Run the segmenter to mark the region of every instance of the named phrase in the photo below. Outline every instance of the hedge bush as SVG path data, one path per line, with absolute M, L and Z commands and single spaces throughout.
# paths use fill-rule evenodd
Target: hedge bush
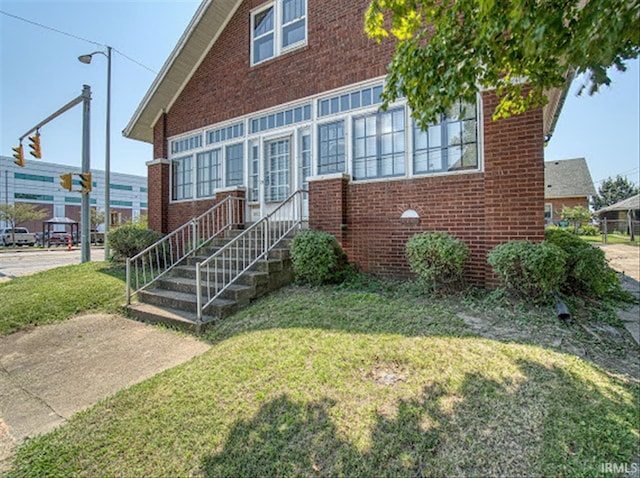
M 454 287 L 461 284 L 464 264 L 469 256 L 469 249 L 465 243 L 443 232 L 416 234 L 407 241 L 406 248 L 406 255 L 411 269 L 417 276 L 419 281 L 427 288 L 431 290 Z
M 551 299 L 553 291 L 558 289 L 565 281 L 565 270 L 567 254 L 560 248 L 552 244 L 543 242 L 539 244 L 521 241 L 512 241 L 495 247 L 488 255 L 488 262 L 507 290 L 527 300 L 534 302 L 546 302 Z
M 550 229 L 545 231 L 545 241 L 562 249 L 567 254 L 567 259 L 565 275 L 566 279 L 563 283 L 561 289 L 564 293 L 575 294 L 595 298 L 603 298 L 621 293 L 621 288 L 616 273 L 608 264 L 604 252 L 600 248 L 593 246 L 571 233 L 560 229 Z
M 349 267 L 346 255 L 335 237 L 327 233 L 311 230 L 303 230 L 294 237 L 291 244 L 291 255 L 293 267 L 297 280 L 312 285 L 317 285 L 342 282 L 346 277 Z
M 121 260 L 131 257 L 153 244 L 162 238 L 164 234 L 141 227 L 138 225 L 129 223 L 109 231 L 108 236 L 109 245 L 112 251 L 114 258 Z

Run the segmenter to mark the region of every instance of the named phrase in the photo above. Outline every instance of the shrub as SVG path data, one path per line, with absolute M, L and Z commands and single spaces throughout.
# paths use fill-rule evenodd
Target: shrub
M 596 226 L 588 225 L 584 225 L 586 226 L 581 226 L 578 230 L 578 235 L 583 236 L 595 236 L 599 235 L 599 228 Z
M 581 295 L 594 298 L 604 298 L 610 295 L 620 295 L 621 288 L 615 271 L 609 267 L 604 253 L 600 248 L 593 246 L 567 231 L 557 230 L 546 230 L 545 235 L 546 242 L 557 246 L 563 250 L 567 255 L 566 273 L 565 274 L 566 280 L 562 285 L 561 291 L 568 293 Z
M 564 271 L 566 259 L 566 253 L 561 249 L 553 244 L 543 243 L 537 244 L 519 241 L 512 241 L 496 247 L 488 253 L 488 262 L 496 274 L 507 289 L 524 299 L 534 302 L 545 302 L 551 299 L 552 292 L 564 282 Z
M 338 283 L 343 281 L 348 272 L 348 264 L 346 255 L 335 237 L 327 233 L 311 230 L 304 230 L 296 234 L 291 244 L 291 255 L 293 267 L 297 280 L 313 285 L 319 285 L 327 283 Z
M 129 223 L 109 231 L 108 236 L 109 245 L 113 252 L 114 258 L 122 260 L 131 257 L 153 244 L 162 238 L 163 234 L 152 230 L 146 229 L 134 224 Z
M 406 254 L 411 270 L 417 275 L 420 282 L 429 289 L 434 290 L 438 288 L 456 286 L 461 283 L 464 263 L 469 258 L 469 249 L 465 243 L 443 232 L 416 234 L 407 241 L 406 248 Z

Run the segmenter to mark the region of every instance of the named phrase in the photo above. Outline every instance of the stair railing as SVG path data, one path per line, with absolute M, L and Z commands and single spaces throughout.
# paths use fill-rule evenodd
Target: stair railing
M 197 323 L 202 324 L 204 310 L 227 289 L 238 280 L 241 275 L 262 259 L 283 239 L 295 229 L 300 227 L 303 221 L 303 205 L 307 190 L 298 190 L 292 194 L 272 212 L 253 224 L 204 261 L 196 264 Z
M 126 259 L 126 294 L 127 306 L 131 303 L 131 297 L 153 283 L 183 261 L 189 255 L 206 244 L 212 239 L 233 226 L 243 222 L 244 198 L 228 196 L 201 215 L 191 220 L 134 256 Z

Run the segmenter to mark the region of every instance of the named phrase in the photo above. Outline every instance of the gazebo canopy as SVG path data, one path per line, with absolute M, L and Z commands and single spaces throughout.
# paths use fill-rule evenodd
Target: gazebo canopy
M 42 222 L 45 224 L 55 224 L 74 225 L 78 225 L 78 221 L 75 221 L 67 217 L 53 217 L 50 219 Z

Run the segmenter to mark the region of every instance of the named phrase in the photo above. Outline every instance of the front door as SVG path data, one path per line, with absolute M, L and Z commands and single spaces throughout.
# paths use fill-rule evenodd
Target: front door
M 264 172 L 265 176 L 264 187 L 265 213 L 269 213 L 275 209 L 279 204 L 289 197 L 292 191 L 291 186 L 291 141 L 289 137 L 285 137 L 267 141 L 264 144 Z

